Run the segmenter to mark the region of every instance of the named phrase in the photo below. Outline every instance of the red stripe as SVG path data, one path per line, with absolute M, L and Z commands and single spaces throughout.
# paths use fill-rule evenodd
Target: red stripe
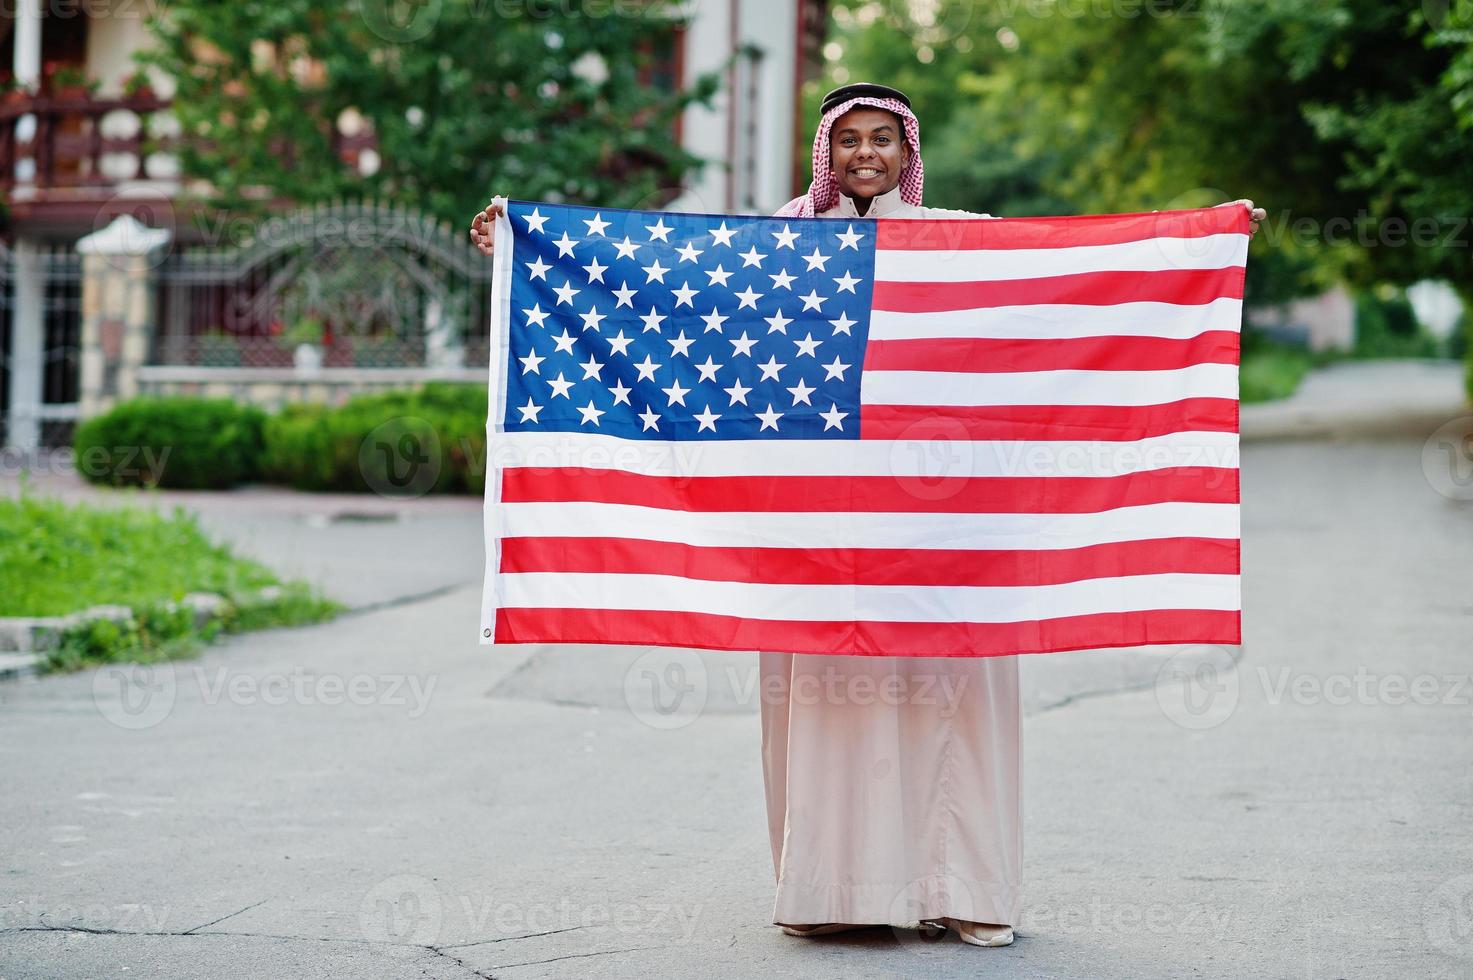
M 897 656 L 990 656 L 1171 643 L 1237 644 L 1241 642 L 1240 613 L 1236 611 L 1166 609 L 1141 612 L 1091 614 L 1021 623 L 906 623 L 827 621 L 820 622 L 759 620 L 709 614 L 656 611 L 511 608 L 497 611 L 493 640 L 499 643 L 568 643 L 652 645 L 729 650 Z
M 1026 279 L 965 282 L 913 282 L 875 281 L 873 291 L 872 309 L 896 312 L 940 312 L 1022 305 L 1060 304 L 1102 306 L 1139 302 L 1158 302 L 1185 305 L 1201 305 L 1223 297 L 1242 299 L 1244 272 L 1242 265 L 1215 269 L 1195 269 L 1158 271 L 1090 272 Z
M 1032 249 L 1118 244 L 1160 237 L 1193 238 L 1226 233 L 1248 234 L 1250 220 L 1246 210 L 1240 206 L 1142 214 L 1003 219 L 935 220 L 878 219 L 877 248 L 896 250 Z
M 1194 398 L 1156 405 L 1136 406 L 911 406 L 864 405 L 861 414 L 861 438 L 908 440 L 938 439 L 961 440 L 1076 440 L 1131 441 L 1180 432 L 1238 432 L 1239 407 L 1236 399 Z
M 700 580 L 813 585 L 934 586 L 1042 586 L 1100 578 L 1167 573 L 1238 574 L 1240 545 L 1236 539 L 1177 538 L 1111 543 L 1072 549 L 1046 550 L 990 550 L 821 549 L 712 547 L 614 537 L 509 537 L 502 540 L 501 573 L 599 573 L 668 575 Z
M 663 477 L 600 469 L 508 467 L 503 472 L 501 500 L 505 503 L 588 502 L 631 505 L 690 512 L 926 513 L 1094 513 L 1122 507 L 1172 502 L 1238 503 L 1238 469 L 1205 466 L 1164 468 L 1116 476 L 1078 477 L 992 476 L 987 477 L 823 476 L 748 476 Z
M 1209 331 L 1188 339 L 1117 336 L 1047 339 L 937 338 L 869 341 L 865 355 L 864 370 L 891 370 L 986 373 L 1061 370 L 1172 370 L 1203 363 L 1238 364 L 1239 337 L 1236 331 Z

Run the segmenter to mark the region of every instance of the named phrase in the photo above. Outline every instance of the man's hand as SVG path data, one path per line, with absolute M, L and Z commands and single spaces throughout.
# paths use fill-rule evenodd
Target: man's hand
M 482 211 L 477 214 L 473 220 L 470 232 L 472 242 L 484 255 L 489 256 L 493 255 L 494 249 L 494 228 L 493 223 L 496 218 L 504 213 L 503 198 L 496 198 Z
M 1266 217 L 1266 210 L 1262 208 L 1255 208 L 1252 199 L 1240 199 L 1218 206 L 1244 206 L 1250 214 L 1250 239 L 1258 230 L 1260 221 Z

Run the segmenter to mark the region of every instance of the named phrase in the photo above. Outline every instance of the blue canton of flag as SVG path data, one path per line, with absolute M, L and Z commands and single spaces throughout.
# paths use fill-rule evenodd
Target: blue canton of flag
M 507 208 L 515 238 L 510 289 L 510 353 L 507 368 L 505 431 L 581 431 L 652 440 L 859 439 L 860 380 L 869 329 L 875 239 L 873 223 L 627 211 L 513 202 Z

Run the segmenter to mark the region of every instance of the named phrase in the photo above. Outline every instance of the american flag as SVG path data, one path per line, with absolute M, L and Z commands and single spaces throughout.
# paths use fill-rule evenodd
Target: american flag
M 491 344 L 483 643 L 601 643 L 895 656 L 985 656 L 1164 643 L 1239 643 L 1238 354 L 1249 217 L 1242 207 L 1059 218 L 948 220 L 766 218 L 601 209 L 510 201 L 497 229 Z

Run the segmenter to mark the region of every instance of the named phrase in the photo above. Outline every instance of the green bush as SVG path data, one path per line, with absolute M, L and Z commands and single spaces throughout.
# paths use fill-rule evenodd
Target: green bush
M 1411 305 L 1401 291 L 1366 291 L 1356 297 L 1354 356 L 1370 358 L 1393 358 L 1398 357 L 1431 358 L 1441 355 L 1439 342 L 1419 322 Z
M 428 492 L 483 493 L 486 461 L 485 430 L 488 404 L 486 386 L 435 382 L 418 389 L 358 396 L 335 408 L 314 405 L 289 407 L 265 423 L 262 471 L 266 478 L 304 490 L 376 492 L 388 496 L 415 496 Z
M 224 488 L 258 477 L 265 413 L 224 399 L 174 398 L 140 398 L 120 403 L 108 412 L 80 423 L 74 435 L 77 469 L 90 481 L 118 486 L 156 486 L 176 488 Z

